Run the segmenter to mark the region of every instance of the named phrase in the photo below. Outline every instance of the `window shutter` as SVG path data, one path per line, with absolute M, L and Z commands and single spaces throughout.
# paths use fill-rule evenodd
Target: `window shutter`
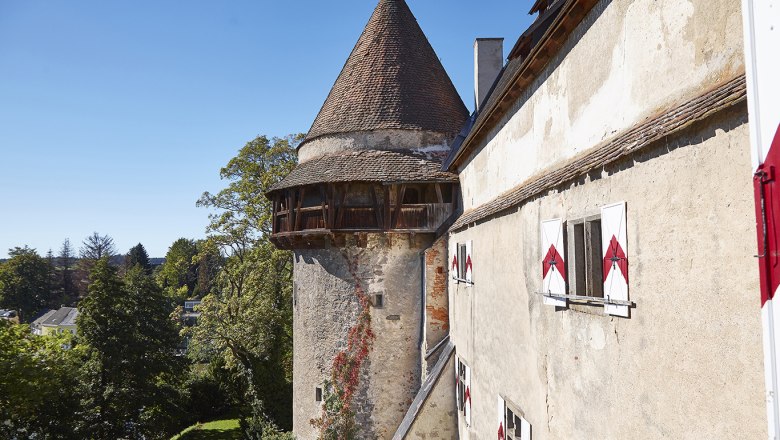
M 464 405 L 465 419 L 467 426 L 471 426 L 471 408 L 472 404 L 471 391 L 471 375 L 470 368 L 465 364 L 465 384 Z
M 458 413 L 458 417 L 460 413 L 461 404 L 460 397 L 460 361 L 458 356 L 456 353 L 455 358 L 455 371 L 456 387 L 455 385 L 456 402 Z
M 451 252 L 453 256 L 451 267 L 452 278 L 456 280 L 458 279 L 459 273 L 458 258 L 459 244 L 456 243 L 453 252 Z
M 505 426 L 506 410 L 505 403 L 502 397 L 498 396 L 497 405 L 497 414 L 498 418 L 497 429 L 497 436 L 498 440 L 506 440 L 506 424 Z
M 472 243 L 474 243 L 470 240 L 466 242 L 466 250 L 465 273 L 465 279 L 468 283 L 472 283 Z
M 620 202 L 602 207 L 602 241 L 603 263 L 604 299 L 628 301 L 628 261 L 626 227 L 626 202 Z M 629 309 L 626 305 L 605 304 L 605 313 L 618 316 L 628 317 Z
M 526 440 L 530 440 L 531 438 L 531 426 L 529 422 L 524 418 L 522 418 L 521 431 L 521 439 Z
M 560 218 L 541 222 L 542 264 L 543 284 L 542 291 L 545 294 L 560 295 L 566 295 L 566 275 L 565 252 L 563 236 L 563 222 Z M 566 298 L 551 298 L 544 295 L 543 300 L 544 304 L 562 307 L 566 307 L 567 303 Z

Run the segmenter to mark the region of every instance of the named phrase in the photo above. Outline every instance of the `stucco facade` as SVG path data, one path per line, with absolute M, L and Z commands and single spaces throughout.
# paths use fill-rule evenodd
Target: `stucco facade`
M 766 438 L 761 328 L 755 271 L 755 230 L 747 114 L 744 98 L 738 103 L 721 108 L 611 161 L 593 162 L 590 169 L 523 197 L 520 201 L 454 229 L 448 238 L 451 256 L 459 243 L 471 242 L 472 284 L 449 280 L 451 338 L 458 356 L 470 367 L 470 427 L 462 414 L 459 418 L 460 438 L 495 438 L 498 425 L 497 398 L 502 397 L 531 424 L 533 439 L 639 439 Z M 466 216 L 486 207 L 508 192 L 590 154 L 593 158 L 609 141 L 744 73 L 740 3 L 729 1 L 600 0 L 571 34 L 537 79 L 523 92 L 458 167 Z M 565 224 L 600 215 L 602 206 L 625 201 L 629 299 L 633 304 L 628 318 L 607 315 L 603 304 L 569 302 L 565 309 L 543 304 L 541 222 L 560 218 Z

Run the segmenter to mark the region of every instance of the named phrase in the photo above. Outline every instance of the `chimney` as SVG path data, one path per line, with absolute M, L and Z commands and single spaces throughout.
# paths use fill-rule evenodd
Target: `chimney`
M 477 38 L 474 44 L 474 85 L 476 110 L 480 110 L 481 106 L 503 66 L 503 38 Z

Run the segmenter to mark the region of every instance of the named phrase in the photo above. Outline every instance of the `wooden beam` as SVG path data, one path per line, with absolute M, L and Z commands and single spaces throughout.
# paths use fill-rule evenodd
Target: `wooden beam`
M 297 200 L 297 206 L 295 212 L 295 231 L 300 230 L 301 224 L 301 209 L 303 200 L 305 197 L 305 193 L 306 191 L 305 187 L 301 187 L 299 196 Z
M 288 209 L 289 227 L 288 232 L 296 231 L 294 230 L 296 224 L 295 219 L 297 217 L 295 212 L 297 189 L 294 188 L 289 191 L 290 196 Z
M 343 185 L 342 192 L 339 198 L 340 200 L 338 206 L 338 213 L 336 221 L 336 227 L 337 229 L 342 227 L 343 218 L 344 212 L 344 205 L 346 196 L 349 189 L 349 183 Z
M 390 229 L 391 214 L 390 195 L 391 187 L 388 185 L 384 185 L 384 225 L 383 229 L 386 231 Z
M 336 209 L 337 209 L 335 197 L 335 189 L 333 184 L 328 184 L 326 190 L 326 194 L 328 198 L 328 216 L 326 222 L 326 227 L 331 230 L 334 226 Z
M 278 206 L 279 198 L 278 193 L 275 193 L 272 202 L 272 235 L 276 234 L 277 232 L 277 212 L 279 211 Z
M 321 201 L 322 199 L 321 206 L 322 210 L 323 222 L 326 228 L 328 227 L 328 215 L 326 205 L 327 197 L 326 195 L 325 184 L 319 184 L 318 187 L 320 193 Z
M 438 203 L 444 203 L 443 200 L 443 195 L 441 190 L 441 186 L 439 183 L 435 183 L 435 188 L 437 196 Z
M 393 229 L 397 228 L 398 223 L 401 213 L 402 202 L 404 198 L 406 190 L 406 185 L 402 184 L 400 187 L 400 193 L 396 201 L 396 206 L 395 213 L 393 218 L 392 227 Z
M 382 213 L 382 208 L 378 202 L 378 197 L 376 193 L 376 185 L 371 184 L 371 194 L 378 228 L 383 228 Z

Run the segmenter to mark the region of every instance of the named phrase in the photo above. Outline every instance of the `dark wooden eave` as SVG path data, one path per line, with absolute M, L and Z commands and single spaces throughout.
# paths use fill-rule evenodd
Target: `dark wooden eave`
M 567 38 L 582 21 L 599 0 L 566 0 L 560 12 L 536 45 L 532 48 L 526 57 L 511 59 L 503 74 L 507 78 L 499 78 L 499 85 L 488 99 L 487 104 L 477 117 L 473 127 L 458 151 L 449 158 L 445 164 L 445 170 L 454 171 L 473 150 L 478 143 L 501 118 L 520 95 L 539 75 L 546 67 L 548 63 L 561 49 Z

